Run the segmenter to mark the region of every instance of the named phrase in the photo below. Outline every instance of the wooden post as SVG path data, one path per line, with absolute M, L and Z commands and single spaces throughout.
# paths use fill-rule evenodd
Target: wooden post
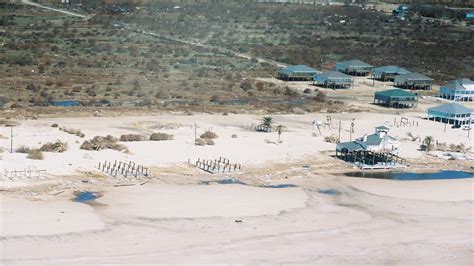
M 338 143 L 342 142 L 341 141 L 341 125 L 342 121 L 340 119 L 339 124 L 339 129 L 338 133 L 339 131 L 338 138 Z

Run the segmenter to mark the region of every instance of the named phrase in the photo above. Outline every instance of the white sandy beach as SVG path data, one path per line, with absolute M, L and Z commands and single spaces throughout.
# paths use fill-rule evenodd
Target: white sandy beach
M 334 151 L 335 144 L 325 142 L 324 137 L 333 134 L 337 136 L 339 132 L 338 127 L 341 120 L 341 141 L 349 141 L 351 137 L 350 126 L 354 118 L 355 125 L 352 139 L 368 134 L 373 134 L 375 126 L 384 125 L 390 127 L 390 135 L 403 140 L 400 156 L 408 158 L 419 158 L 423 153 L 419 151 L 420 139 L 415 142 L 407 140 L 407 133 L 411 132 L 422 139 L 427 136 L 433 136 L 435 140 L 449 144 L 463 144 L 467 147 L 474 146 L 474 136 L 468 138 L 466 130 L 446 128 L 444 133 L 444 124 L 418 118 L 423 114 L 414 112 L 398 115 L 362 113 L 332 114 L 332 127 L 321 127 L 321 133 L 311 124 L 315 120 L 326 122 L 326 114 L 280 115 L 274 116 L 275 123 L 288 127 L 288 132 L 284 132 L 281 137 L 282 143 L 278 145 L 265 143 L 265 139 L 274 143 L 279 139 L 276 132 L 267 134 L 245 130 L 242 126 L 261 123 L 262 116 L 248 115 L 232 115 L 227 116 L 203 114 L 196 114 L 192 116 L 178 115 L 163 115 L 140 117 L 102 117 L 45 119 L 25 121 L 14 129 L 14 149 L 23 146 L 38 147 L 47 142 L 53 142 L 59 139 L 68 143 L 70 149 L 63 154 L 45 153 L 45 159 L 40 161 L 26 159 L 26 154 L 4 152 L 2 164 L 5 169 L 23 169 L 28 165 L 57 174 L 73 174 L 79 171 L 89 171 L 105 160 L 133 161 L 139 164 L 149 166 L 165 166 L 200 159 L 212 159 L 225 157 L 236 163 L 248 165 L 257 165 L 269 162 L 298 160 L 302 158 L 316 156 L 322 151 Z M 83 141 L 92 137 L 110 135 L 118 137 L 122 134 L 150 134 L 154 132 L 163 132 L 175 135 L 172 141 L 152 142 L 132 142 L 122 143 L 129 149 L 130 153 L 107 150 L 98 152 L 80 150 L 79 148 Z M 215 146 L 194 147 L 194 123 L 196 123 L 198 136 L 210 128 L 219 135 Z M 52 123 L 57 123 L 62 127 L 80 129 L 86 134 L 85 138 L 80 138 L 51 127 Z M 398 127 L 393 125 L 395 118 L 398 122 L 402 116 L 415 125 Z M 9 128 L 0 128 L 0 135 L 10 136 Z M 9 139 L 0 139 L 2 147 L 10 147 Z M 169 129 L 156 128 L 170 126 L 177 128 Z M 231 138 L 234 133 L 238 138 Z M 318 135 L 312 137 L 312 132 Z
M 278 133 L 260 133 L 243 129 L 242 125 L 260 122 L 262 116 L 195 114 L 191 116 L 163 114 L 153 116 L 62 118 L 23 121 L 14 131 L 14 148 L 23 145 L 38 147 L 43 143 L 59 139 L 68 142 L 69 150 L 63 154 L 45 153 L 45 160 L 28 160 L 25 154 L 3 152 L 1 163 L 5 170 L 23 169 L 29 166 L 47 170 L 48 178 L 40 180 L 1 180 L 1 244 L 1 265 L 29 265 L 194 264 L 236 263 L 241 264 L 313 264 L 336 265 L 372 264 L 404 265 L 408 264 L 473 265 L 474 179 L 399 181 L 346 177 L 336 174 L 352 167 L 323 153 L 334 150 L 335 144 L 324 142 L 324 136 L 338 133 L 339 119 L 342 125 L 341 137 L 344 142 L 350 138 L 349 125 L 355 119 L 355 137 L 373 133 L 373 128 L 381 124 L 391 127 L 390 134 L 402 140 L 401 156 L 409 158 L 419 158 L 424 171 L 445 166 L 430 166 L 430 158 L 418 150 L 419 143 L 404 139 L 409 131 L 423 138 L 430 134 L 442 143 L 473 145 L 463 130 L 445 129 L 442 124 L 419 119 L 420 113 L 403 113 L 416 126 L 396 127 L 392 121 L 402 115 L 363 113 L 333 114 L 333 128 L 321 127 L 322 135 L 311 123 L 316 119 L 325 121 L 327 114 L 283 115 L 274 116 L 275 123 L 289 127 L 281 136 L 282 143 L 277 145 Z M 173 140 L 160 142 L 125 142 L 130 154 L 112 151 L 85 151 L 79 149 L 80 143 L 97 135 L 146 134 L 164 132 L 175 135 Z M 154 169 L 155 177 L 147 182 L 131 180 L 133 186 L 114 187 L 116 180 L 95 170 L 98 163 L 105 160 L 131 160 Z M 212 175 L 195 169 L 185 163 L 199 158 L 214 159 L 222 156 L 243 165 L 243 171 L 235 174 Z M 194 147 L 194 122 L 199 134 L 210 128 L 219 135 L 214 146 Z M 102 196 L 90 204 L 73 202 L 73 191 L 98 191 Z M 251 185 L 229 184 L 198 184 L 203 180 L 227 179 L 234 177 Z M 87 136 L 83 139 L 51 127 L 52 122 L 68 128 L 80 128 Z M 450 169 L 459 164 L 466 166 L 468 162 L 446 161 L 445 168 Z M 274 185 L 283 184 L 296 186 L 285 188 L 265 188 L 252 185 Z M 9 139 L 1 139 L 2 146 L 9 147 Z M 8 129 L 2 128 L 1 135 L 9 136 Z
M 451 186 L 439 186 L 436 181 L 426 181 L 423 187 L 434 187 L 434 194 L 465 195 L 453 201 L 446 197 L 418 199 L 412 199 L 415 193 L 426 195 L 426 189 L 416 185 L 405 192 L 397 187 L 398 181 L 389 181 L 382 185 L 369 179 L 357 179 L 316 176 L 312 178 L 286 180 L 300 188 L 263 189 L 239 185 L 205 185 L 183 186 L 156 184 L 148 184 L 144 187 L 120 188 L 105 192 L 105 196 L 97 201 L 101 204 L 89 206 L 82 203 L 54 203 L 36 220 L 27 213 L 29 208 L 38 207 L 36 203 L 4 197 L 3 201 L 13 210 L 23 210 L 15 214 L 15 221 L 4 228 L 1 240 L 3 265 L 71 265 L 185 263 L 245 263 L 260 264 L 264 263 L 345 264 L 411 264 L 472 265 L 473 246 L 472 229 L 473 205 L 472 180 L 450 180 Z M 75 214 L 74 221 L 64 222 L 63 227 L 57 226 L 65 217 L 57 217 L 61 211 Z M 27 234 L 22 231 L 25 223 L 33 221 L 42 223 L 29 229 Z M 338 195 L 327 195 L 319 193 L 319 189 L 334 189 L 338 191 Z M 380 189 L 376 195 L 370 191 L 376 187 Z M 370 187 L 367 192 L 364 187 Z

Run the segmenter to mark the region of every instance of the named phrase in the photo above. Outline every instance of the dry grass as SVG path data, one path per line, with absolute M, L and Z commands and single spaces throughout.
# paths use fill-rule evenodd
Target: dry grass
M 27 157 L 28 159 L 39 160 L 43 160 L 44 158 L 42 151 L 39 149 L 33 149 L 29 151 Z
M 117 143 L 118 139 L 109 135 L 105 137 L 101 136 L 95 136 L 93 139 L 84 141 L 80 148 L 80 149 L 87 150 L 92 150 L 97 151 L 106 149 L 110 149 L 119 151 L 124 152 L 128 152 L 128 149 L 123 145 Z
M 215 145 L 215 144 L 214 140 L 210 139 L 199 138 L 197 139 L 196 139 L 195 143 L 197 143 L 195 144 L 199 146 L 212 145 L 210 146 Z
M 138 134 L 125 134 L 120 136 L 120 141 L 125 142 L 129 142 L 144 141 L 145 139 L 146 138 L 142 135 Z
M 74 135 L 75 135 L 81 138 L 85 137 L 85 135 L 81 130 L 75 129 L 66 128 L 64 127 L 65 128 L 61 128 L 59 129 L 69 134 Z
M 63 142 L 59 140 L 55 141 L 57 142 L 52 143 L 50 142 L 43 144 L 41 148 L 39 149 L 43 152 L 49 152 L 62 153 L 68 150 L 68 144 L 67 142 Z
M 28 147 L 23 145 L 24 146 L 21 146 L 14 151 L 17 153 L 29 153 L 31 150 L 32 149 Z
M 200 138 L 205 139 L 214 139 L 218 138 L 218 135 L 215 133 L 211 131 L 207 131 L 201 135 Z
M 336 143 L 338 141 L 338 137 L 334 134 L 332 134 L 332 135 L 324 137 L 324 140 L 327 142 L 332 143 Z
M 170 134 L 162 133 L 154 133 L 152 134 L 151 134 L 149 139 L 152 141 L 161 141 L 172 140 L 174 136 Z

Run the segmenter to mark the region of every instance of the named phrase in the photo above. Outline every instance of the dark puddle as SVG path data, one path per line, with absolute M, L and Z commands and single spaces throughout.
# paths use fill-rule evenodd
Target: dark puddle
M 212 181 L 201 181 L 200 184 L 205 185 L 209 185 L 213 183 L 226 185 L 233 184 L 243 185 L 247 185 L 247 184 L 239 180 L 231 178 L 232 179 L 227 179 Z
M 385 179 L 394 180 L 402 180 L 406 181 L 419 180 L 432 180 L 453 179 L 474 178 L 474 174 L 469 172 L 459 171 L 438 171 L 440 172 L 426 173 L 402 172 L 356 172 L 344 173 L 345 176 L 365 178 Z
M 340 194 L 340 192 L 334 189 L 325 189 L 323 190 L 319 190 L 318 192 L 322 194 L 329 195 L 336 195 Z
M 75 202 L 88 203 L 92 201 L 93 201 L 101 196 L 97 193 L 86 191 L 84 192 L 76 192 L 74 193 L 75 197 L 73 200 Z
M 231 178 L 232 179 L 227 179 L 212 181 L 201 181 L 200 184 L 203 185 L 217 184 L 226 185 L 231 185 L 235 184 L 239 185 L 252 186 L 248 184 L 241 181 L 237 179 Z M 256 187 L 269 188 L 273 188 L 277 189 L 282 188 L 286 188 L 297 187 L 296 185 L 288 184 L 278 184 L 278 185 L 258 186 Z
M 290 184 L 278 184 L 280 185 L 276 185 L 262 186 L 265 188 L 288 188 L 297 187 L 296 185 Z
M 82 105 L 80 103 L 80 102 L 72 100 L 66 100 L 64 101 L 55 101 L 51 102 L 51 105 L 55 106 L 66 107 L 74 107 Z

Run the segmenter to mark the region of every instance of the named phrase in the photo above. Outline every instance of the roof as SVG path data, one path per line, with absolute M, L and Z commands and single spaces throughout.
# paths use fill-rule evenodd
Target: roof
M 458 83 L 463 85 L 468 84 L 474 84 L 474 81 L 470 79 L 466 78 L 463 78 L 459 79 L 450 81 L 450 83 Z
M 474 90 L 474 81 L 471 80 L 466 78 L 464 78 L 460 79 L 451 81 L 447 84 L 442 86 L 442 88 L 444 88 L 452 90 Z
M 389 65 L 390 66 L 385 66 L 374 68 L 374 72 L 379 73 L 385 73 L 396 74 L 401 75 L 411 73 L 409 70 L 397 66 Z
M 418 73 L 407 73 L 409 74 L 400 75 L 396 77 L 395 78 L 395 79 L 412 80 L 433 80 L 433 79 L 422 74 Z
M 279 72 L 282 73 L 289 74 L 297 72 L 302 73 L 313 73 L 315 74 L 317 72 L 316 69 L 310 67 L 305 65 L 292 65 L 294 66 L 290 66 L 280 69 Z
M 433 107 L 428 109 L 428 112 L 433 112 L 433 111 L 437 112 L 453 114 L 458 114 L 473 113 L 473 110 L 462 105 L 455 103 L 448 103 L 450 104 L 439 105 L 441 106 Z
M 383 126 L 379 126 L 374 129 L 381 130 L 387 130 L 391 129 L 387 127 L 382 125 Z
M 350 76 L 345 74 L 338 71 L 329 71 L 320 74 L 316 74 L 315 77 L 322 77 L 328 79 L 348 79 L 352 80 L 353 78 Z
M 377 134 L 366 135 L 367 140 L 363 142 L 363 143 L 368 146 L 371 145 L 380 145 L 382 143 L 383 139 L 384 138 L 380 138 Z M 357 140 L 363 141 L 363 138 L 361 138 Z
M 354 60 L 350 60 L 337 63 L 337 64 L 347 66 L 345 67 L 362 68 L 372 68 L 373 66 L 366 63 L 360 60 L 356 59 Z
M 365 150 L 367 147 L 367 146 L 360 142 L 356 141 L 352 141 L 350 142 L 346 142 L 338 143 L 336 147 L 337 152 L 338 151 L 343 151 L 341 150 L 346 149 L 349 151 L 361 150 Z
M 401 89 L 397 89 L 396 88 L 388 90 L 375 92 L 375 95 L 381 95 L 387 97 L 416 97 L 416 95 L 414 94 Z

